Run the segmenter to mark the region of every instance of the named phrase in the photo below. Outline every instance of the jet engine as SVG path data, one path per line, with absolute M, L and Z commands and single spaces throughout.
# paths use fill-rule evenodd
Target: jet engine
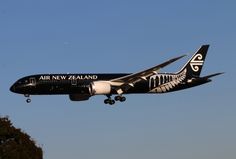
M 70 94 L 69 97 L 71 101 L 84 101 L 89 99 L 90 97 L 90 95 L 86 95 L 85 93 L 85 95 L 79 94 Z
M 90 94 L 93 95 L 101 95 L 110 94 L 111 92 L 111 87 L 110 83 L 109 83 L 105 81 L 95 81 L 91 83 L 90 84 L 90 89 L 91 87 L 90 92 Z

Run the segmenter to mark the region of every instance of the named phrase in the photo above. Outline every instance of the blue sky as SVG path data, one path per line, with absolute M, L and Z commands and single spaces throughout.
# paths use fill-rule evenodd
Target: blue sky
M 31 135 L 44 150 L 44 158 L 49 159 L 53 158 L 62 159 L 66 158 L 101 159 L 130 159 L 157 158 L 168 159 L 172 158 L 183 159 L 192 159 L 205 158 L 210 159 L 235 158 L 236 139 L 235 116 L 236 110 L 234 102 L 236 85 L 235 81 L 236 75 L 235 68 L 236 14 L 234 1 L 189 1 L 185 0 L 175 1 L 139 1 L 135 0 L 117 1 L 100 1 L 46 0 L 36 1 L 24 0 L 20 1 L 12 0 L 2 0 L 0 4 L 0 74 L 0 99 L 1 116 L 8 115 L 16 127 L 19 127 Z M 196 88 L 168 94 L 158 95 L 128 95 L 125 103 L 117 103 L 114 108 L 103 104 L 104 96 L 96 96 L 85 102 L 71 102 L 67 96 L 32 96 L 32 104 L 26 104 L 24 97 L 10 92 L 8 87 L 20 77 L 31 74 L 44 73 L 101 73 L 136 72 L 152 66 L 174 57 L 187 53 L 189 56 L 165 68 L 162 72 L 176 72 L 202 44 L 211 44 L 203 70 L 202 75 L 223 71 L 227 74 L 214 78 L 213 82 Z

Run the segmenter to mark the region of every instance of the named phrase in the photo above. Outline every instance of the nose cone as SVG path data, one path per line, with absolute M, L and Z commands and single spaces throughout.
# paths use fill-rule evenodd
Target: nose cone
M 15 85 L 13 85 L 10 87 L 10 91 L 15 93 L 16 91 Z

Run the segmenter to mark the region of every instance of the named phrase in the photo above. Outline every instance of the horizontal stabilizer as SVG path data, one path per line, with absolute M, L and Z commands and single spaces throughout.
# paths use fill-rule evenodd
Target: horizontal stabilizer
M 216 76 L 223 74 L 225 73 L 223 72 L 219 73 L 217 73 L 206 76 L 200 78 L 208 79 L 213 77 Z

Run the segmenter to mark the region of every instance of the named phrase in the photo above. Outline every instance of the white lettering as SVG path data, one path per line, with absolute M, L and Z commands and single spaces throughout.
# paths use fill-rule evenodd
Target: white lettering
M 51 79 L 50 76 L 40 76 L 39 80 L 50 80 Z
M 66 80 L 66 76 L 58 75 L 56 76 L 52 76 L 52 80 Z
M 60 77 L 58 76 L 52 76 L 52 80 L 60 80 Z
M 52 76 L 48 75 L 44 75 L 40 76 L 39 80 L 59 80 L 57 81 L 62 80 L 94 80 L 98 79 L 98 76 L 96 75 L 67 75 L 69 76 L 63 75 L 50 75 Z
M 66 76 L 61 76 L 62 81 L 63 80 L 66 80 Z
M 96 75 L 80 75 L 74 76 L 76 75 L 72 75 L 68 77 L 68 80 L 94 80 L 98 78 Z

